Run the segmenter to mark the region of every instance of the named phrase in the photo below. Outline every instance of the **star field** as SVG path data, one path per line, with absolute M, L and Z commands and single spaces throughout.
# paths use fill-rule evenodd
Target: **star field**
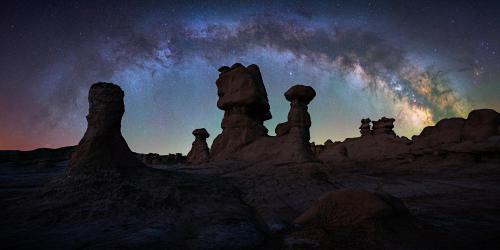
M 210 132 L 209 144 L 219 132 L 223 112 L 216 108 L 217 92 L 215 84 L 220 66 L 239 62 L 245 65 L 254 63 L 260 66 L 269 97 L 273 119 L 264 123 L 272 134 L 277 123 L 285 121 L 289 106 L 282 93 L 296 83 L 308 84 L 316 88 L 317 96 L 309 106 L 312 120 L 311 140 L 321 144 L 327 139 L 337 140 L 357 136 L 360 118 L 378 119 L 383 116 L 396 118 L 396 133 L 410 137 L 442 118 L 457 116 L 463 117 L 474 108 L 492 108 L 500 111 L 500 5 L 494 1 L 460 1 L 452 4 L 423 1 L 412 3 L 381 1 L 293 1 L 271 2 L 249 1 L 245 2 L 227 1 L 116 1 L 51 1 L 42 3 L 7 3 L 2 7 L 0 49 L 0 149 L 31 149 L 41 147 L 57 147 L 77 144 L 86 128 L 87 96 L 89 85 L 99 81 L 109 81 L 120 85 L 125 91 L 126 112 L 122 124 L 122 131 L 131 148 L 138 152 L 187 152 L 193 139 L 191 130 L 203 127 Z

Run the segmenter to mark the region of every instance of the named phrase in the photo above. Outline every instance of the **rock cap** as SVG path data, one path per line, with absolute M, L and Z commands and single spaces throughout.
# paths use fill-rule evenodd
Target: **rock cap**
M 316 96 L 316 92 L 315 91 L 312 87 L 304 85 L 295 85 L 293 86 L 284 93 L 286 99 L 291 102 L 294 100 L 298 100 L 306 105 L 309 104 L 312 99 Z

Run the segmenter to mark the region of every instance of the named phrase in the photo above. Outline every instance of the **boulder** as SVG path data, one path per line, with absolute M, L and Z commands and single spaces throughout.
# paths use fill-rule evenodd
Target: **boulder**
M 481 109 L 477 110 L 473 110 L 469 114 L 463 128 L 463 140 L 470 140 L 478 142 L 481 141 L 486 141 L 490 137 L 499 134 L 498 128 L 500 125 L 500 114 L 494 110 L 488 109 Z
M 342 189 L 332 192 L 326 193 L 301 215 L 294 220 L 294 223 L 301 225 L 306 239 L 311 237 L 310 232 L 315 229 L 317 233 L 327 234 L 326 239 L 334 239 L 339 243 L 343 243 L 342 241 L 362 243 L 362 249 L 418 249 L 422 247 L 419 239 L 419 232 L 409 211 L 401 200 L 386 193 L 372 192 L 359 189 Z M 315 239 L 318 236 L 312 235 Z
M 237 150 L 259 138 L 267 136 L 268 131 L 263 124 L 264 121 L 271 119 L 271 115 L 266 90 L 259 69 L 257 65 L 250 65 L 246 67 L 238 63 L 230 67 L 224 66 L 219 69 L 220 73 L 219 77 L 216 82 L 219 98 L 217 102 L 218 108 L 224 111 L 224 117 L 221 126 L 223 130 L 214 140 L 210 153 L 211 159 L 216 160 L 221 160 L 231 158 Z
M 87 116 L 87 129 L 83 137 L 75 149 L 72 155 L 69 163 L 68 174 L 71 175 L 79 173 L 92 173 L 103 170 L 112 170 L 123 171 L 143 165 L 131 151 L 121 133 L 121 120 L 125 110 L 123 101 L 124 93 L 119 86 L 112 83 L 99 82 L 92 85 L 90 89 L 88 98 L 89 104 L 89 112 Z
M 195 164 L 198 164 L 206 162 L 209 160 L 209 148 L 207 143 L 206 140 L 209 136 L 209 133 L 203 128 L 199 128 L 201 129 L 196 129 L 191 133 L 195 136 L 195 140 L 192 144 L 192 147 L 187 156 L 187 162 Z

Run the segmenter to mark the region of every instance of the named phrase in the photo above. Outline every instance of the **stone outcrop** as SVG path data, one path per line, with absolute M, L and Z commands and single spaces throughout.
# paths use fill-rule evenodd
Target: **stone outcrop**
M 422 131 L 419 136 L 415 136 L 412 138 L 413 142 L 412 148 L 429 148 L 438 146 L 443 144 L 456 143 L 461 142 L 463 137 L 462 134 L 463 127 L 466 120 L 462 118 L 449 118 L 438 121 L 435 126 L 431 126 L 425 127 Z
M 196 129 L 192 132 L 195 137 L 195 141 L 192 143 L 192 147 L 187 156 L 187 162 L 195 164 L 198 164 L 206 162 L 209 160 L 209 148 L 207 144 L 206 140 L 209 136 L 209 133 L 203 128 L 199 128 L 201 129 Z
M 395 135 L 394 131 L 393 131 L 395 119 L 383 117 L 377 121 L 372 121 L 373 127 L 372 126 L 374 135 L 384 134 Z
M 328 231 L 333 231 L 347 228 L 365 230 L 376 230 L 376 224 L 378 220 L 383 220 L 393 216 L 410 216 L 409 212 L 401 200 L 386 193 L 373 193 L 365 190 L 355 189 L 343 189 L 331 192 L 325 194 L 321 197 L 307 210 L 304 213 L 294 220 L 294 223 L 304 225 L 310 225 L 322 228 Z
M 370 126 L 371 120 L 368 118 L 366 118 L 361 120 L 361 126 L 359 127 L 361 135 L 362 136 L 370 135 L 372 133 L 371 128 L 371 124 Z
M 230 67 L 224 66 L 219 69 L 220 74 L 216 82 L 219 98 L 217 104 L 218 108 L 224 111 L 224 117 L 221 125 L 223 132 L 216 137 L 212 145 L 210 152 L 211 159 L 219 160 L 231 158 L 236 151 L 262 137 L 267 136 L 268 130 L 264 127 L 263 122 L 272 118 L 271 114 L 266 91 L 258 66 L 253 64 L 246 67 L 238 63 Z
M 425 155 L 439 155 L 443 156 L 454 154 L 457 156 L 466 156 L 479 159 L 481 155 L 494 155 L 500 153 L 500 131 L 497 130 L 500 125 L 500 114 L 493 110 L 489 109 L 472 110 L 467 118 L 449 118 L 440 120 L 433 126 L 425 127 L 419 135 L 415 136 L 410 140 L 405 137 L 399 137 L 393 131 L 395 119 L 384 117 L 377 121 L 373 121 L 373 130 L 369 133 L 366 119 L 362 119 L 362 124 L 360 128 L 362 136 L 357 138 L 348 138 L 343 142 L 336 144 L 325 145 L 324 150 L 317 156 L 320 160 L 328 162 L 337 161 L 362 161 L 399 159 L 410 160 Z
M 346 234 L 351 236 L 350 240 L 355 241 L 361 241 L 370 245 L 384 246 L 385 241 L 389 240 L 391 244 L 400 240 L 408 247 L 408 240 L 413 241 L 418 233 L 418 230 L 414 223 L 414 220 L 409 211 L 401 200 L 386 193 L 372 192 L 360 189 L 342 189 L 332 192 L 326 193 L 301 215 L 294 220 L 294 223 L 310 229 L 303 231 L 308 232 L 315 229 L 331 236 Z
M 480 141 L 485 141 L 490 137 L 496 135 L 500 135 L 500 131 L 497 130 L 500 126 L 500 114 L 492 109 L 481 109 L 470 112 L 469 114 L 463 128 L 463 140 Z
M 121 171 L 143 165 L 131 151 L 121 133 L 121 121 L 125 110 L 123 101 L 124 93 L 118 85 L 110 83 L 99 82 L 92 85 L 90 89 L 88 98 L 89 104 L 89 112 L 87 116 L 87 129 L 83 137 L 75 149 L 70 160 L 69 165 L 68 174 L 87 173 L 103 170 L 116 170 Z

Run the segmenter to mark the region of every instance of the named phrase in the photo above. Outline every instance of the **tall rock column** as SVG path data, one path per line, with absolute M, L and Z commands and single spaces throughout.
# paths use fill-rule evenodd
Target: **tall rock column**
M 219 69 L 220 74 L 216 82 L 219 98 L 217 104 L 218 108 L 225 111 L 221 126 L 223 130 L 214 140 L 210 152 L 210 156 L 212 160 L 221 160 L 231 158 L 234 154 L 238 150 L 259 138 L 267 136 L 268 131 L 263 124 L 264 121 L 271 119 L 271 115 L 266 90 L 258 66 L 253 64 L 246 67 L 238 63 L 230 67 L 224 66 Z
M 89 104 L 89 112 L 86 118 L 88 124 L 86 132 L 73 153 L 69 163 L 68 174 L 85 173 L 91 173 L 102 170 L 124 170 L 143 165 L 131 151 L 121 133 L 121 121 L 125 110 L 123 101 L 124 93 L 120 87 L 112 83 L 99 82 L 92 85 L 90 89 L 88 98 Z
M 315 158 L 309 143 L 310 135 L 309 129 L 311 125 L 311 121 L 307 106 L 316 94 L 313 88 L 309 86 L 299 85 L 295 85 L 285 92 L 285 98 L 292 103 L 290 105 L 290 110 L 288 114 L 288 121 L 280 124 L 276 127 L 276 133 L 278 138 L 282 138 L 284 140 L 283 147 L 287 147 L 282 154 L 281 158 L 299 162 L 302 161 L 309 161 Z
M 302 141 L 309 143 L 310 136 L 309 129 L 311 125 L 311 121 L 310 116 L 308 112 L 308 105 L 313 98 L 315 97 L 316 93 L 313 88 L 309 86 L 299 85 L 295 85 L 285 92 L 285 98 L 292 103 L 290 105 L 290 110 L 288 114 L 288 119 L 287 124 L 289 128 L 289 134 L 294 134 L 297 138 L 301 138 Z
M 198 164 L 206 162 L 209 160 L 209 148 L 207 143 L 206 140 L 209 136 L 209 133 L 203 128 L 199 128 L 201 129 L 196 129 L 192 132 L 195 137 L 195 141 L 192 143 L 192 147 L 190 151 L 187 156 L 187 162 L 195 164 Z

